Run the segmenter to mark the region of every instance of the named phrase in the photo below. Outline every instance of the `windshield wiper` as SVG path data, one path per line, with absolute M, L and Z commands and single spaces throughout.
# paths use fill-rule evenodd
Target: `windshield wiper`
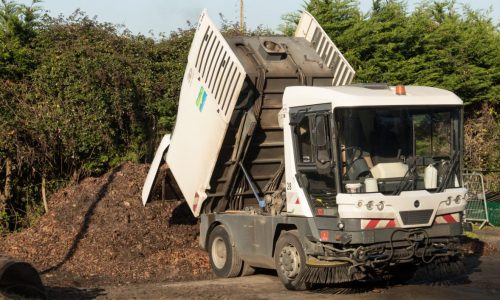
M 407 190 L 407 188 L 412 187 L 413 189 L 413 186 L 414 182 L 410 183 L 410 179 L 414 179 L 412 180 L 415 181 L 415 175 L 416 163 L 417 159 L 415 158 L 410 159 L 407 160 L 410 160 L 409 167 L 403 178 L 396 189 L 396 190 L 391 194 L 396 196 L 400 194 L 403 190 Z
M 460 152 L 456 151 L 455 151 L 452 158 L 451 157 L 450 165 L 447 171 L 446 170 L 446 175 L 444 179 L 440 184 L 436 192 L 441 193 L 448 185 L 450 179 L 455 171 L 454 171 L 458 163 L 459 159 L 458 160 L 459 155 L 457 154 Z

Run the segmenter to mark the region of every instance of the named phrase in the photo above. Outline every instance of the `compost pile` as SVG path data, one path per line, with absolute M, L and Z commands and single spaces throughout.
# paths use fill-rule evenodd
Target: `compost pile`
M 126 283 L 185 280 L 207 278 L 211 277 L 206 252 L 199 249 L 198 242 L 199 226 L 185 203 L 177 200 L 165 201 L 153 201 L 143 208 L 140 196 L 143 183 L 149 166 L 131 163 L 124 163 L 99 178 L 88 178 L 76 185 L 60 190 L 49 199 L 49 213 L 40 218 L 36 225 L 28 229 L 3 237 L 0 246 L 0 253 L 30 262 L 40 271 L 46 284 L 65 286 Z

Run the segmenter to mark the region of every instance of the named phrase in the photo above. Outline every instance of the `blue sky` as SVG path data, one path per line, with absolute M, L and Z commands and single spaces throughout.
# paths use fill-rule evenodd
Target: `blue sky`
M 162 32 L 168 33 L 179 28 L 187 28 L 186 21 L 196 22 L 198 16 L 203 8 L 207 8 L 212 19 L 218 23 L 220 22 L 219 13 L 222 13 L 227 20 L 236 22 L 239 18 L 239 0 L 143 0 L 139 1 L 127 0 L 116 1 L 110 0 L 46 0 L 39 4 L 53 16 L 62 15 L 67 16 L 79 8 L 90 16 L 97 16 L 98 21 L 104 21 L 123 25 L 134 33 L 140 33 L 148 35 L 151 30 L 155 35 Z M 253 28 L 259 25 L 275 30 L 282 21 L 280 17 L 286 13 L 302 9 L 304 0 L 245 0 L 245 20 L 248 27 Z M 500 22 L 500 0 L 457 0 L 458 6 L 465 3 L 476 9 L 487 9 L 491 7 L 493 11 L 492 16 L 495 23 Z M 371 5 L 372 0 L 360 0 L 362 10 L 367 11 Z M 408 0 L 410 11 L 419 0 Z M 29 4 L 31 0 L 20 0 L 16 1 Z

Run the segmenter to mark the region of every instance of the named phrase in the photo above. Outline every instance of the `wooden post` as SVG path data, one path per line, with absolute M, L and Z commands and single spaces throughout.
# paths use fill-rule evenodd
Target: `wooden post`
M 244 32 L 245 27 L 244 29 L 244 0 L 240 0 L 240 31 L 243 32 Z
M 46 181 L 45 176 L 42 176 L 42 185 L 41 187 L 42 197 L 45 213 L 48 213 L 48 205 L 46 197 Z

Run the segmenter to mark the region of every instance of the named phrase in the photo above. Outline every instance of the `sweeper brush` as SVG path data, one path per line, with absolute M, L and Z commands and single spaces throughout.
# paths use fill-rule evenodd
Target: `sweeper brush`
M 329 284 L 350 282 L 354 280 L 359 280 L 363 278 L 363 274 L 358 272 L 356 268 L 351 263 L 340 261 L 321 261 L 314 258 L 310 258 L 306 261 L 306 265 L 304 269 L 299 275 L 297 281 L 300 282 L 318 284 Z

